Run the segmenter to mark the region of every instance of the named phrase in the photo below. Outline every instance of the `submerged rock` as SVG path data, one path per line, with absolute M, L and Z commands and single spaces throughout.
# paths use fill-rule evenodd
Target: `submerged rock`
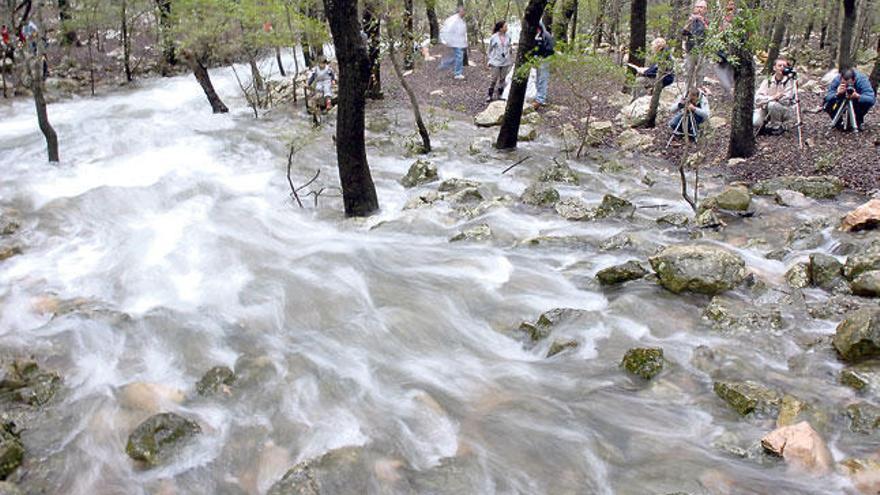
M 196 422 L 173 413 L 160 413 L 149 418 L 138 426 L 130 435 L 126 448 L 126 452 L 132 459 L 142 462 L 151 467 L 161 463 L 177 451 L 190 440 L 201 432 L 201 428 Z
M 728 224 L 725 223 L 714 209 L 705 209 L 696 216 L 694 222 L 695 226 L 701 229 L 719 229 L 724 227 Z
M 594 210 L 590 208 L 579 198 L 572 197 L 563 199 L 556 203 L 555 208 L 558 214 L 567 220 L 576 221 L 586 221 L 594 219 L 596 214 Z
M 400 184 L 407 188 L 411 188 L 438 180 L 438 174 L 437 167 L 430 161 L 419 159 L 411 165 L 406 175 L 399 180 Z
M 182 390 L 162 384 L 143 382 L 135 382 L 124 385 L 119 391 L 118 400 L 122 406 L 129 409 L 147 412 L 152 414 L 158 412 L 163 409 L 169 407 L 182 403 L 185 398 L 185 394 Z
M 745 277 L 745 263 L 739 256 L 717 246 L 697 244 L 683 244 L 669 247 L 649 259 L 651 266 L 658 276 L 662 286 L 675 293 L 687 291 L 704 294 L 715 295 L 733 288 L 742 283 Z
M 822 245 L 825 241 L 823 230 L 829 226 L 828 220 L 824 218 L 817 218 L 805 222 L 789 231 L 786 237 L 786 242 L 792 249 L 799 250 L 808 250 L 817 248 Z
M 857 362 L 871 357 L 880 356 L 880 309 L 874 308 L 863 308 L 849 314 L 846 319 L 837 326 L 836 332 L 832 340 L 833 345 L 842 359 L 849 362 Z
M 619 134 L 616 139 L 616 142 L 622 151 L 634 151 L 648 148 L 653 145 L 654 139 L 652 135 L 643 134 L 634 129 L 627 129 Z
M 864 272 L 858 275 L 850 284 L 853 294 L 866 297 L 880 297 L 880 270 L 873 270 Z
M 785 189 L 780 189 L 775 192 L 774 198 L 776 203 L 782 206 L 797 208 L 808 208 L 815 204 L 814 201 L 808 198 L 803 194 L 799 192 Z
M 5 236 L 11 235 L 17 232 L 20 228 L 20 221 L 18 211 L 7 209 L 0 212 L 0 235 Z
M 288 470 L 281 479 L 271 486 L 266 495 L 331 495 L 347 493 L 368 493 L 371 487 L 372 469 L 367 465 L 363 448 L 359 447 L 345 447 L 330 451 L 320 457 L 302 462 Z
M 610 194 L 606 194 L 596 211 L 596 218 L 608 218 L 612 217 L 623 218 L 631 218 L 635 211 L 635 206 L 629 201 L 619 197 Z
M 748 189 L 744 186 L 727 186 L 723 191 L 716 195 L 708 198 L 702 203 L 701 208 L 706 209 L 710 209 L 719 208 L 724 210 L 737 211 L 739 212 L 748 211 L 751 203 L 751 195 Z
M 601 285 L 616 285 L 645 277 L 648 273 L 646 269 L 639 262 L 634 260 L 630 260 L 625 263 L 604 269 L 598 272 L 596 276 Z
M 781 400 L 779 394 L 775 391 L 758 383 L 751 381 L 716 381 L 713 387 L 716 394 L 726 402 L 732 408 L 741 415 L 745 416 L 754 412 L 763 415 L 772 415 L 777 413 Z
M 817 475 L 823 475 L 830 472 L 833 462 L 833 458 L 826 444 L 817 432 L 812 428 L 808 422 L 804 421 L 794 425 L 781 427 L 762 437 L 761 444 L 767 451 L 783 458 L 788 465 L 805 472 Z
M 9 244 L 7 245 L 0 245 L 0 261 L 3 261 L 18 255 L 22 254 L 23 250 L 21 246 L 17 244 Z
M 196 384 L 196 389 L 198 394 L 204 396 L 214 395 L 220 392 L 229 393 L 229 389 L 235 381 L 235 374 L 229 367 L 223 366 L 217 366 L 210 369 Z
M 634 238 L 630 233 L 622 232 L 603 241 L 599 246 L 601 251 L 613 251 L 631 247 L 635 244 Z
M 849 366 L 840 372 L 840 382 L 860 392 L 864 392 L 870 389 L 876 390 L 880 390 L 880 361 L 873 360 Z
M 833 198 L 839 194 L 844 188 L 843 182 L 839 178 L 832 176 L 812 176 L 808 177 L 798 176 L 784 176 L 771 179 L 763 180 L 754 185 L 752 189 L 755 194 L 762 195 L 772 195 L 781 190 L 790 190 L 795 191 L 815 199 L 828 199 Z
M 840 229 L 847 232 L 859 231 L 863 230 L 874 229 L 880 226 L 880 199 L 873 199 L 860 206 L 848 214 L 844 218 L 841 224 Z
M 34 406 L 42 406 L 49 402 L 61 386 L 61 378 L 57 373 L 44 371 L 34 361 L 23 359 L 13 361 L 7 368 L 4 375 L 0 381 L 0 395 L 11 398 L 19 402 Z
M 666 225 L 679 228 L 687 226 L 690 222 L 690 217 L 687 215 L 679 213 L 671 213 L 658 218 L 656 222 L 661 225 Z
M 465 229 L 449 239 L 449 242 L 469 241 L 474 242 L 491 240 L 492 236 L 492 232 L 490 228 L 487 224 L 481 224 L 476 226 Z
M 537 137 L 537 130 L 534 126 L 530 125 L 521 125 L 518 132 L 518 142 L 529 142 L 534 141 Z
M 867 403 L 859 402 L 861 403 L 850 404 L 846 409 L 846 413 L 850 420 L 850 428 L 853 432 L 860 433 L 869 434 L 880 428 L 880 407 L 875 406 Z
M 712 322 L 714 328 L 720 330 L 728 330 L 749 331 L 754 330 L 767 331 L 780 329 L 783 325 L 782 312 L 776 307 L 766 305 L 756 306 L 722 296 L 714 296 L 703 313 L 703 317 Z
M 662 348 L 634 348 L 627 351 L 622 360 L 621 364 L 627 371 L 644 379 L 650 380 L 662 371 L 664 365 L 663 352 Z
M 459 178 L 452 178 L 442 181 L 438 188 L 439 192 L 457 193 L 458 192 L 466 189 L 477 188 L 481 185 L 479 182 L 467 179 Z
M 549 336 L 553 328 L 563 323 L 577 318 L 583 315 L 585 311 L 569 308 L 555 308 L 540 315 L 538 319 L 533 323 L 529 322 L 522 322 L 519 327 L 519 331 L 525 333 L 533 344 Z
M 781 401 L 779 411 L 776 421 L 776 426 L 781 427 L 793 425 L 798 422 L 798 418 L 805 412 L 807 405 L 802 401 L 791 395 L 784 395 Z
M 813 285 L 826 289 L 830 289 L 842 282 L 842 270 L 843 266 L 835 257 L 819 253 L 810 254 L 810 277 Z
M 580 183 L 580 179 L 574 170 L 573 170 L 565 163 L 554 162 L 554 164 L 542 170 L 537 181 L 544 182 L 549 182 L 573 184 L 576 185 Z
M 569 339 L 570 340 L 557 340 L 552 343 L 549 349 L 546 357 L 549 358 L 561 353 L 569 349 L 576 349 L 579 345 L 577 341 Z
M 14 424 L 6 422 L 0 428 L 0 480 L 4 480 L 20 466 L 23 460 L 24 454 L 24 448 L 18 434 L 14 429 Z
M 521 197 L 521 201 L 528 205 L 538 207 L 553 207 L 559 201 L 560 197 L 559 192 L 555 189 L 547 184 L 543 183 L 534 183 L 526 188 Z

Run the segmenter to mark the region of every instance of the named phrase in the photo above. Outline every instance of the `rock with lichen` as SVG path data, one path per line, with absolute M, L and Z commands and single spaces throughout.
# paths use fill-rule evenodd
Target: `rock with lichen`
M 438 180 L 438 171 L 436 166 L 428 160 L 419 159 L 411 165 L 406 175 L 400 179 L 400 184 L 407 188 L 411 188 Z
M 842 359 L 848 362 L 859 362 L 868 358 L 880 356 L 880 309 L 867 307 L 852 312 L 838 325 L 832 341 L 834 347 Z
M 617 265 L 600 270 L 596 275 L 597 279 L 599 280 L 600 284 L 608 286 L 613 285 L 618 285 L 629 281 L 641 279 L 647 275 L 648 271 L 637 261 L 631 260 L 621 264 Z
M 223 392 L 228 393 L 229 389 L 233 384 L 235 380 L 235 374 L 229 367 L 223 366 L 217 366 L 210 369 L 196 384 L 196 389 L 198 394 L 204 396 L 208 396 Z
M 125 452 L 133 459 L 141 462 L 151 467 L 159 465 L 178 452 L 184 445 L 201 432 L 201 428 L 196 422 L 173 413 L 160 413 L 149 418 L 135 428 L 129 437 Z
M 716 381 L 713 386 L 715 393 L 722 399 L 735 411 L 741 415 L 745 416 L 753 413 L 761 415 L 777 415 L 782 399 L 777 392 L 759 383 L 751 381 Z
M 560 199 L 559 192 L 551 186 L 545 183 L 538 182 L 528 186 L 522 194 L 520 199 L 525 204 L 537 207 L 548 207 L 552 208 Z
M 649 380 L 653 378 L 662 371 L 664 364 L 663 352 L 662 348 L 634 348 L 627 351 L 622 360 L 621 364 L 627 371 L 644 379 Z
M 649 259 L 651 266 L 658 276 L 661 285 L 674 293 L 688 292 L 715 295 L 736 287 L 745 280 L 745 264 L 742 258 L 731 252 L 718 246 L 698 244 L 683 244 L 668 247 Z

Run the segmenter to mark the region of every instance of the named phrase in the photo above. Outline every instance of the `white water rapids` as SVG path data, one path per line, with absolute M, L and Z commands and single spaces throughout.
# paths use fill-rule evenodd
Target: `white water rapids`
M 149 81 L 134 89 L 51 104 L 48 113 L 60 137 L 62 164 L 49 166 L 30 100 L 0 106 L 1 203 L 21 211 L 23 253 L 0 263 L 0 346 L 6 355 L 32 355 L 64 377 L 64 387 L 47 409 L 45 421 L 22 434 L 28 450 L 23 488 L 61 494 L 147 494 L 263 493 L 293 465 L 341 446 L 365 446 L 377 466 L 365 485 L 351 481 L 351 492 L 424 493 L 616 494 L 709 493 L 832 493 L 844 491 L 845 481 L 836 475 L 815 479 L 787 471 L 785 465 L 740 458 L 712 445 L 715 438 L 731 433 L 751 445 L 773 426 L 741 419 L 712 393 L 712 378 L 691 363 L 697 345 L 725 350 L 734 377 L 771 380 L 808 399 L 843 393 L 808 373 L 788 372 L 790 358 L 807 353 L 792 332 L 741 338 L 713 332 L 700 316 L 707 299 L 669 294 L 647 280 L 604 292 L 592 278 L 599 269 L 643 256 L 626 251 L 602 251 L 596 246 L 616 233 L 629 230 L 658 245 L 686 241 L 686 234 L 657 227 L 652 219 L 669 212 L 689 213 L 672 178 L 657 171 L 658 184 L 651 189 L 640 181 L 647 169 L 631 159 L 631 173 L 607 175 L 588 162 L 574 164 L 585 185 L 559 187 L 594 204 L 610 192 L 640 204 L 641 225 L 620 221 L 579 223 L 510 203 L 468 221 L 445 206 L 404 211 L 406 200 L 416 193 L 397 184 L 414 158 L 403 158 L 399 135 L 367 149 L 383 212 L 365 221 L 344 219 L 333 189 L 304 211 L 291 202 L 285 176 L 286 146 L 291 137 L 308 145 L 295 156 L 294 181 L 302 185 L 319 168 L 324 186 L 337 185 L 331 125 L 313 136 L 303 111 L 276 111 L 257 121 L 243 105 L 230 70 L 211 71 L 219 93 L 234 108 L 230 115 L 214 115 L 192 76 Z M 533 158 L 502 176 L 513 158 L 499 154 L 480 160 L 466 152 L 473 137 L 494 135 L 455 118 L 433 135 L 441 178 L 461 177 L 481 181 L 490 194 L 517 197 L 562 143 L 546 138 L 517 152 Z M 177 412 L 200 422 L 204 434 L 171 463 L 149 471 L 137 468 L 124 452 L 128 435 L 139 422 L 158 410 Z M 764 199 L 760 206 L 777 214 L 743 220 L 719 238 L 743 255 L 750 268 L 777 284 L 796 253 L 781 264 L 745 247 L 748 238 L 768 237 L 820 211 L 783 212 Z M 587 310 L 588 323 L 565 328 L 560 336 L 577 340 L 580 347 L 548 359 L 549 340 L 529 349 L 508 332 L 555 306 Z M 260 363 L 261 375 L 232 398 L 196 399 L 193 385 L 211 366 L 236 364 L 242 357 Z M 669 363 L 667 372 L 650 385 L 641 384 L 618 367 L 626 348 L 662 345 Z M 144 406 L 123 392 L 135 382 L 184 391 L 184 401 L 164 396 Z M 371 105 L 367 118 L 388 117 L 393 132 L 410 134 L 407 108 Z M 496 237 L 491 243 L 449 243 L 462 227 L 487 222 Z M 48 297 L 63 301 L 82 298 L 84 305 L 55 317 L 37 306 Z M 833 333 L 833 322 L 789 320 L 786 325 L 815 336 Z M 522 240 L 544 236 L 581 236 L 575 245 L 530 246 Z M 808 365 L 823 372 L 840 368 L 829 353 Z M 854 443 L 842 433 L 826 439 L 837 454 Z

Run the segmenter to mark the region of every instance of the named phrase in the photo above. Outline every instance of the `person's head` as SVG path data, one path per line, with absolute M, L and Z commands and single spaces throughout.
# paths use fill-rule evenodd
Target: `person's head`
M 708 10 L 708 5 L 706 0 L 697 0 L 694 5 L 693 10 L 693 14 L 703 16 L 707 14 Z
M 699 90 L 695 88 L 691 88 L 688 93 L 688 102 L 691 103 L 695 105 L 698 103 L 701 94 Z
M 493 34 L 498 33 L 506 33 L 507 31 L 507 25 L 506 21 L 499 21 L 497 22 L 496 22 L 493 28 Z
M 318 63 L 321 68 L 325 68 L 327 64 L 327 62 L 326 58 L 322 57 L 321 56 L 318 60 Z
M 463 5 L 459 5 L 457 8 L 456 12 L 459 16 L 463 18 L 465 14 L 465 10 Z
M 854 84 L 856 79 L 856 72 L 854 68 L 846 68 L 841 74 L 841 81 L 848 84 Z
M 774 60 L 773 71 L 777 78 L 781 78 L 784 74 L 785 69 L 790 65 L 788 59 L 781 57 Z
M 652 41 L 651 46 L 653 52 L 658 53 L 667 48 L 667 43 L 665 39 L 666 38 L 658 37 Z

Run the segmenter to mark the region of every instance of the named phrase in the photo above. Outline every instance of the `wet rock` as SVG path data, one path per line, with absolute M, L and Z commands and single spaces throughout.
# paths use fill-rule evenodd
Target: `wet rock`
M 163 409 L 177 405 L 183 402 L 185 395 L 182 390 L 162 384 L 143 382 L 135 382 L 127 384 L 120 389 L 118 399 L 122 406 L 132 410 L 143 411 L 149 413 L 156 413 Z
M 586 221 L 594 219 L 596 214 L 594 210 L 590 208 L 579 198 L 572 197 L 563 199 L 556 203 L 555 208 L 558 214 L 567 220 L 576 221 Z
M 281 479 L 271 486 L 266 495 L 331 495 L 347 493 L 370 493 L 371 470 L 366 464 L 365 455 L 361 447 L 345 447 L 328 452 L 319 458 L 302 462 L 288 470 Z
M 628 129 L 617 135 L 616 142 L 620 149 L 624 151 L 634 151 L 646 149 L 653 145 L 654 137 L 651 135 L 642 134 L 634 129 Z
M 753 413 L 764 415 L 772 415 L 777 414 L 781 399 L 777 392 L 753 381 L 716 381 L 713 387 L 716 394 L 726 402 L 730 407 L 743 416 Z
M 775 192 L 774 198 L 776 203 L 783 206 L 801 209 L 813 206 L 815 202 L 799 192 L 785 189 L 780 189 Z
M 819 253 L 810 254 L 810 276 L 812 284 L 821 288 L 830 289 L 841 283 L 842 279 L 842 271 L 843 265 L 835 258 L 831 256 Z
M 861 273 L 851 282 L 850 286 L 853 294 L 865 297 L 880 297 L 880 270 L 873 270 Z
M 246 389 L 257 387 L 267 382 L 276 375 L 276 370 L 270 357 L 265 355 L 261 356 L 243 355 L 237 359 L 234 368 L 234 373 L 236 377 L 237 388 Z
M 635 206 L 629 201 L 619 197 L 610 194 L 606 194 L 596 211 L 596 218 L 608 218 L 612 217 L 621 218 L 631 218 L 635 211 Z
M 740 284 L 745 278 L 745 263 L 739 256 L 717 246 L 694 244 L 684 244 L 669 247 L 649 259 L 651 266 L 658 276 L 662 286 L 675 293 L 686 291 L 711 295 L 715 295 L 733 288 Z
M 785 249 L 779 249 L 777 250 L 773 250 L 769 252 L 765 255 L 765 258 L 770 260 L 781 261 L 791 253 Z
M 197 382 L 196 387 L 197 393 L 202 396 L 207 396 L 214 395 L 221 392 L 228 394 L 235 380 L 235 374 L 229 367 L 223 366 L 217 366 L 212 368 Z
M 576 319 L 585 313 L 580 310 L 569 308 L 555 308 L 540 315 L 538 319 L 533 323 L 529 322 L 522 322 L 519 327 L 519 331 L 526 334 L 530 341 L 534 343 L 538 342 L 548 337 L 554 328 L 565 322 Z
M 474 205 L 472 201 L 457 203 L 455 212 L 462 216 L 470 219 L 475 218 L 493 209 L 503 207 L 508 207 L 515 202 L 510 196 L 497 196 Z M 467 193 L 470 189 L 456 193 L 463 195 Z
M 453 178 L 442 181 L 438 188 L 438 192 L 456 193 L 466 189 L 477 189 L 481 185 L 479 182 L 467 179 L 459 178 Z
M 20 221 L 18 213 L 14 210 L 7 209 L 0 213 L 0 235 L 6 236 L 11 235 L 18 231 L 20 228 Z
M 839 465 L 844 473 L 849 475 L 853 485 L 861 494 L 868 495 L 875 495 L 880 492 L 880 460 L 874 458 L 860 459 L 851 458 L 843 460 Z
M 661 225 L 666 225 L 679 228 L 687 226 L 690 222 L 690 217 L 687 215 L 679 213 L 671 213 L 658 218 L 656 222 Z
M 822 232 L 829 224 L 826 218 L 817 218 L 806 222 L 788 232 L 786 239 L 789 246 L 795 250 L 806 250 L 818 248 L 826 241 Z
M 14 425 L 8 422 L 0 426 L 0 480 L 4 480 L 20 466 L 23 460 L 24 454 L 24 448 L 18 434 L 14 429 Z
M 780 190 L 790 190 L 798 192 L 808 197 L 816 199 L 828 199 L 833 198 L 839 194 L 844 188 L 843 182 L 836 177 L 830 176 L 812 176 L 808 177 L 796 176 L 784 176 L 771 179 L 763 180 L 754 185 L 752 189 L 755 194 L 768 196 L 773 195 Z
M 874 229 L 880 226 L 880 199 L 873 199 L 860 206 L 845 216 L 841 224 L 840 229 L 847 232 L 859 231 L 863 230 Z
M 524 203 L 531 206 L 540 207 L 553 207 L 559 201 L 560 196 L 557 190 L 545 183 L 534 183 L 526 188 L 520 199 Z
M 652 187 L 656 184 L 656 180 L 654 178 L 650 173 L 646 173 L 642 178 L 642 183 L 648 187 Z
M 406 175 L 398 181 L 405 187 L 410 188 L 438 180 L 438 176 L 437 167 L 429 161 L 420 159 L 411 165 Z
M 827 446 L 818 433 L 812 428 L 808 422 L 804 421 L 794 425 L 781 427 L 764 436 L 761 441 L 762 445 L 767 451 L 783 458 L 788 465 L 802 471 L 817 475 L 824 475 L 831 471 L 833 459 Z
M 838 325 L 832 341 L 834 347 L 842 359 L 849 362 L 858 362 L 874 356 L 880 356 L 880 309 L 874 308 L 864 308 L 849 314 L 846 319 Z
M 604 269 L 598 272 L 596 276 L 600 284 L 608 286 L 621 284 L 628 281 L 637 280 L 645 277 L 648 273 L 646 269 L 639 262 L 634 260 L 630 260 L 625 263 Z
M 518 132 L 518 142 L 530 142 L 536 140 L 538 135 L 537 130 L 534 126 L 530 125 L 521 125 Z
M 840 382 L 860 392 L 864 392 L 870 389 L 875 390 L 880 390 L 880 361 L 871 360 L 869 361 L 849 366 L 841 371 L 840 376 Z
M 0 245 L 0 261 L 6 260 L 14 256 L 20 255 L 23 252 L 22 247 L 16 244 L 8 244 L 6 245 Z
M 811 281 L 809 266 L 807 263 L 801 262 L 794 265 L 786 272 L 785 277 L 789 286 L 796 289 L 800 289 L 808 287 Z
M 542 170 L 537 181 L 542 182 L 564 183 L 576 185 L 580 183 L 580 180 L 576 172 L 573 170 L 565 163 L 554 162 L 554 164 Z
M 694 223 L 698 228 L 705 229 L 719 229 L 725 227 L 726 224 L 714 209 L 705 209 L 696 216 Z
M 780 329 L 784 323 L 780 309 L 769 305 L 755 306 L 722 296 L 714 296 L 703 312 L 703 317 L 712 322 L 714 328 L 718 330 L 728 330 L 747 331 L 756 330 L 767 331 Z
M 160 413 L 149 418 L 138 426 L 130 435 L 126 448 L 126 452 L 132 459 L 142 462 L 151 467 L 159 464 L 171 456 L 195 436 L 201 433 L 201 428 L 196 422 L 173 413 Z
M 805 412 L 807 405 L 802 401 L 791 395 L 784 395 L 781 401 L 778 415 L 776 421 L 776 426 L 779 427 L 790 426 L 796 424 L 800 416 Z
M 841 320 L 853 312 L 868 306 L 868 301 L 862 298 L 843 294 L 832 294 L 827 300 L 823 300 L 807 303 L 807 311 L 812 318 L 827 320 Z
M 662 348 L 634 348 L 627 351 L 622 360 L 621 364 L 627 371 L 644 379 L 650 380 L 662 371 L 664 365 L 663 352 Z
M 0 381 L 0 396 L 7 397 L 19 402 L 34 406 L 43 406 L 51 400 L 61 385 L 61 378 L 58 374 L 41 370 L 35 361 L 24 359 L 14 361 L 5 369 L 5 374 Z
M 549 349 L 546 357 L 549 358 L 561 353 L 569 349 L 576 349 L 579 345 L 577 341 L 568 339 L 570 340 L 557 340 L 552 343 Z
M 719 209 L 741 212 L 748 211 L 751 203 L 751 195 L 748 189 L 744 186 L 727 186 L 723 191 L 716 195 L 708 198 L 702 203 L 701 208 L 706 209 L 710 209 L 721 208 Z
M 868 271 L 880 270 L 880 251 L 868 250 L 870 251 L 850 256 L 847 260 L 844 266 L 844 275 L 848 280 L 852 281 L 861 274 Z
M 365 127 L 369 132 L 378 134 L 382 134 L 387 132 L 391 127 L 392 123 L 388 117 L 371 115 L 367 121 Z
M 449 239 L 449 242 L 469 241 L 472 242 L 487 241 L 492 238 L 492 233 L 490 227 L 486 224 L 481 224 L 476 226 L 465 229 Z
M 850 404 L 846 409 L 846 414 L 850 420 L 850 429 L 854 432 L 859 433 L 870 434 L 880 427 L 880 407 L 875 406 L 867 403 L 859 402 L 861 403 Z
M 481 112 L 474 117 L 474 125 L 481 127 L 489 127 L 501 125 L 506 109 L 506 101 L 498 100 L 490 103 L 485 110 Z
M 0 495 L 24 495 L 24 492 L 15 484 L 10 482 L 2 481 L 0 484 Z
M 594 121 L 589 123 L 588 129 L 589 134 L 588 143 L 592 145 L 595 144 L 599 144 L 614 134 L 614 126 L 612 122 L 608 121 Z
M 469 187 L 448 194 L 445 199 L 450 203 L 456 205 L 461 205 L 477 203 L 484 200 L 482 193 L 477 188 Z

